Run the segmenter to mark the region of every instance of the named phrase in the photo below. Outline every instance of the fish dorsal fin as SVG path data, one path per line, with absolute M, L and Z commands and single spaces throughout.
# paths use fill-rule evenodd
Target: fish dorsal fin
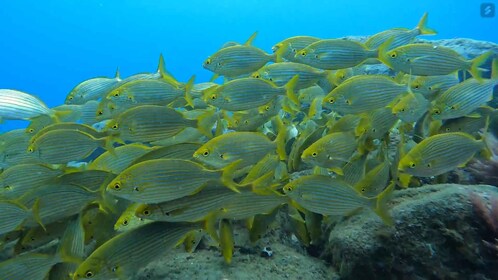
M 244 45 L 249 46 L 251 46 L 253 41 L 257 35 L 258 32 L 257 31 L 253 33 L 244 44 Z
M 121 80 L 120 75 L 119 67 L 117 67 L 116 70 L 115 75 L 115 79 L 119 81 Z
M 159 60 L 157 70 L 158 73 L 162 73 L 161 74 L 166 72 L 165 67 L 165 63 L 164 58 L 162 54 L 162 52 L 159 57 Z

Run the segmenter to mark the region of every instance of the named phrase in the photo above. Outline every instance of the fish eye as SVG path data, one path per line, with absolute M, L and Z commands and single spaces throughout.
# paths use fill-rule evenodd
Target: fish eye
M 361 188 L 361 192 L 363 193 L 367 190 L 364 188 L 365 187 Z
M 432 86 L 429 86 L 428 89 L 431 90 L 432 90 Z
M 434 109 L 433 112 L 434 114 L 438 115 L 442 112 L 438 109 Z
M 28 133 L 33 133 L 34 131 L 34 129 L 33 128 L 29 128 L 28 131 Z
M 144 216 L 149 216 L 151 214 L 149 210 L 148 209 L 144 209 L 142 213 L 143 213 Z
M 218 97 L 214 94 L 212 96 L 211 94 L 211 99 L 214 100 Z
M 302 56 L 306 56 L 306 52 L 305 51 L 301 51 L 300 54 Z
M 35 150 L 31 147 L 30 146 L 27 150 L 28 153 L 33 153 L 34 151 Z
M 249 124 L 249 120 L 245 120 L 244 123 L 244 124 L 248 125 L 246 124 Z
M 93 272 L 89 270 L 89 271 L 86 272 L 85 275 L 86 278 L 92 278 L 94 276 Z
M 427 167 L 430 168 L 431 167 L 431 163 L 427 163 Z
M 292 187 L 288 186 L 283 189 L 287 192 L 291 192 L 292 191 Z
M 270 110 L 270 106 L 265 106 L 265 110 L 268 111 Z
M 73 98 L 74 97 L 70 96 L 69 95 L 68 100 L 72 100 Z
M 206 65 L 209 65 L 211 63 L 211 59 L 209 57 L 205 62 Z
M 418 84 L 414 86 L 414 89 L 419 89 L 419 85 Z
M 312 155 L 312 157 L 317 157 L 317 152 L 314 152 L 310 155 Z
M 329 101 L 330 104 L 334 104 L 335 103 L 335 99 L 334 98 L 330 98 Z
M 396 58 L 397 56 L 396 52 L 392 52 L 390 55 L 391 58 Z
M 351 101 L 347 99 L 345 101 L 346 104 L 350 105 L 351 103 Z
M 120 93 L 119 95 L 119 92 L 115 92 L 117 93 L 114 93 L 114 97 L 119 97 Z
M 97 113 L 97 115 L 103 115 L 103 111 L 99 110 Z
M 457 107 L 453 105 L 449 107 L 451 108 L 449 109 L 455 110 L 456 108 Z
M 260 76 L 261 75 L 257 74 L 252 77 L 256 78 L 260 78 Z
M 115 190 L 120 190 L 121 188 L 120 183 L 116 182 L 113 187 Z
M 445 132 L 450 132 L 451 130 L 449 127 L 445 129 L 447 131 Z
M 403 108 L 399 111 L 404 112 L 405 110 L 405 108 Z
M 410 162 L 410 168 L 415 168 L 416 166 L 416 164 L 412 162 L 411 164 Z
M 122 224 L 125 226 L 129 225 L 128 224 L 128 220 L 124 220 Z
M 218 62 L 217 65 L 220 66 L 223 64 L 220 62 Z
M 118 124 L 115 124 L 111 127 L 114 129 L 118 129 Z
M 204 156 L 208 156 L 209 154 L 209 152 L 210 151 L 206 150 L 201 154 Z

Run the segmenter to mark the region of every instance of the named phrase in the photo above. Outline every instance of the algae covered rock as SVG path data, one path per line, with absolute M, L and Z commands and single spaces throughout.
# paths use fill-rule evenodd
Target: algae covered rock
M 441 184 L 439 185 L 428 185 L 418 188 L 402 190 L 395 193 L 391 202 L 391 212 L 396 224 L 392 227 L 387 227 L 372 213 L 368 211 L 337 223 L 330 233 L 329 239 L 322 257 L 336 267 L 342 279 L 495 279 L 498 274 L 498 252 L 488 246 L 498 237 L 497 233 L 490 230 L 485 219 L 494 219 L 498 222 L 498 216 L 493 218 L 492 213 L 484 215 L 477 210 L 476 203 L 481 205 L 483 209 L 488 209 L 487 202 L 490 197 L 498 197 L 498 188 L 486 185 L 477 185 L 471 186 L 451 184 Z

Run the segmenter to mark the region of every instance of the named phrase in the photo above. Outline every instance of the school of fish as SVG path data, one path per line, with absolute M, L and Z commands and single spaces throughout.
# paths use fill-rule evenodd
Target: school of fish
M 27 128 L 9 131 L 0 135 L 0 250 L 13 250 L 11 258 L 0 263 L 0 279 L 133 279 L 136 271 L 180 244 L 192 253 L 202 241 L 219 246 L 226 264 L 231 263 L 234 250 L 234 224 L 245 221 L 252 242 L 257 242 L 270 227 L 278 212 L 286 213 L 293 228 L 293 234 L 305 245 L 316 244 L 321 236 L 322 223 L 330 223 L 332 218 L 350 215 L 360 208 L 372 211 L 388 226 L 394 225 L 387 202 L 395 189 L 419 185 L 429 178 L 443 180 L 448 172 L 463 166 L 473 158 L 491 156 L 486 139 L 489 127 L 498 125 L 496 109 L 490 106 L 498 79 L 498 54 L 487 52 L 470 60 L 451 49 L 426 43 L 415 43 L 416 36 L 437 34 L 427 24 L 426 13 L 414 29 L 394 28 L 372 35 L 365 41 L 295 36 L 275 44 L 270 54 L 252 44 L 255 34 L 245 43 L 228 42 L 203 62 L 202 66 L 214 74 L 212 81 L 196 83 L 195 77 L 181 83 L 167 70 L 161 54 L 157 72 L 138 74 L 122 79 L 117 71 L 115 78 L 97 77 L 82 82 L 72 89 L 61 106 L 49 108 L 37 97 L 17 90 L 0 89 L 0 119 L 30 120 Z M 364 66 L 383 63 L 395 76 L 366 74 Z M 492 69 L 482 69 L 482 65 L 492 60 Z M 39 251 L 51 245 L 56 249 Z

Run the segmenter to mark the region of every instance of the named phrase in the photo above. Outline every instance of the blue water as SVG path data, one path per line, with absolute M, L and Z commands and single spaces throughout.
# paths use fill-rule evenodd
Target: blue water
M 194 73 L 197 77 L 196 81 L 207 81 L 213 74 L 201 67 L 203 60 L 213 53 L 226 41 L 244 42 L 255 30 L 259 32 L 254 44 L 269 52 L 273 44 L 287 37 L 298 35 L 311 35 L 323 38 L 332 38 L 350 35 L 369 35 L 393 27 L 414 27 L 424 12 L 429 12 L 429 26 L 439 31 L 439 35 L 430 37 L 435 39 L 463 37 L 498 42 L 498 15 L 493 18 L 482 18 L 480 14 L 481 3 L 494 1 L 442 0 L 394 1 L 382 0 L 346 1 L 322 0 L 306 1 L 284 0 L 277 1 L 247 0 L 190 1 L 114 0 L 7 1 L 1 0 L 0 5 L 0 88 L 18 89 L 38 96 L 51 107 L 62 104 L 67 93 L 77 84 L 85 79 L 97 76 L 113 76 L 117 66 L 123 77 L 139 72 L 152 72 L 156 70 L 159 52 L 164 54 L 167 68 L 178 80 L 185 81 Z M 0 131 L 9 130 L 26 124 L 18 121 L 8 121 L 0 125 Z

